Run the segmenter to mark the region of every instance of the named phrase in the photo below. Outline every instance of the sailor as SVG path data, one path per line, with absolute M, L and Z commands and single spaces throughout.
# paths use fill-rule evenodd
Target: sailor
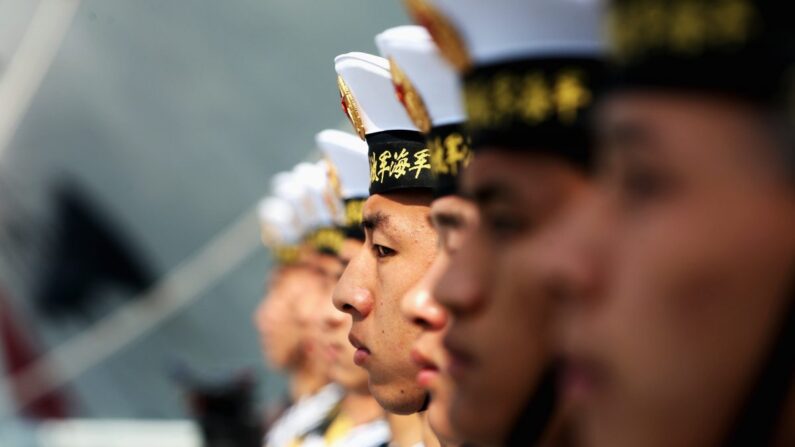
M 435 296 L 452 318 L 445 339 L 455 391 L 450 414 L 454 429 L 465 439 L 479 445 L 557 445 L 565 441 L 566 431 L 560 427 L 566 416 L 554 390 L 557 366 L 552 354 L 551 331 L 552 311 L 557 297 L 543 264 L 547 238 L 559 229 L 557 220 L 593 188 L 589 175 L 591 145 L 587 129 L 588 116 L 596 98 L 603 72 L 599 1 L 586 0 L 501 0 L 488 2 L 439 0 L 408 2 L 414 19 L 430 31 L 443 54 L 460 73 L 474 156 L 460 182 L 461 194 L 475 202 L 479 221 L 467 240 L 450 256 L 449 265 L 436 285 Z
M 338 404 L 342 396 L 342 389 L 328 380 L 328 363 L 318 354 L 318 331 L 311 324 L 314 306 L 330 294 L 333 284 L 328 281 L 328 271 L 334 270 L 335 254 L 343 240 L 334 227 L 330 212 L 325 208 L 323 194 L 325 184 L 318 182 L 318 176 L 325 177 L 325 167 L 303 162 L 289 173 L 276 176 L 273 181 L 274 197 L 263 203 L 261 215 L 268 216 L 270 211 L 272 225 L 264 227 L 263 238 L 272 247 L 275 254 L 286 257 L 291 262 L 279 264 L 270 294 L 261 306 L 256 319 L 257 325 L 266 343 L 266 353 L 275 344 L 282 344 L 282 336 L 291 342 L 289 354 L 285 356 L 291 381 L 291 392 L 294 403 L 272 427 L 266 437 L 266 446 L 299 446 L 307 434 L 325 421 Z M 288 324 L 289 336 L 272 328 Z M 291 239 L 280 239 L 272 234 L 289 234 Z M 289 240 L 289 244 L 269 242 Z
M 602 183 L 599 194 L 570 219 L 572 229 L 557 247 L 564 309 L 562 350 L 568 362 L 565 384 L 567 400 L 578 406 L 580 441 L 587 446 L 795 446 L 795 354 L 795 178 L 793 124 L 786 102 L 792 96 L 795 67 L 791 5 L 786 2 L 743 0 L 685 1 L 643 1 L 613 1 L 610 7 L 611 52 L 617 72 L 598 119 Z
M 347 316 L 333 307 L 330 288 L 324 299 L 315 305 L 313 322 L 319 333 L 319 349 L 317 355 L 325 356 L 329 366 L 329 378 L 346 392 L 337 408 L 324 422 L 305 437 L 302 446 L 376 447 L 390 441 L 391 434 L 382 409 L 369 393 L 367 372 L 353 363 L 354 348 L 347 340 L 348 331 Z M 327 167 L 326 202 L 330 208 L 344 211 L 335 215 L 335 221 L 344 234 L 344 240 L 338 254 L 338 263 L 334 272 L 330 272 L 329 281 L 335 285 L 345 267 L 362 247 L 364 236 L 361 227 L 361 211 L 363 202 L 368 194 L 369 174 L 366 143 L 351 134 L 335 130 L 326 130 L 316 135 L 316 143 L 324 156 Z
M 384 58 L 362 53 L 349 53 L 336 57 L 335 62 L 343 108 L 358 135 L 368 143 L 370 194 L 363 208 L 364 248 L 350 261 L 334 293 L 335 306 L 353 317 L 349 337 L 356 350 L 353 359 L 369 373 L 369 388 L 376 400 L 390 413 L 409 415 L 401 420 L 391 419 L 394 445 L 410 446 L 420 442 L 422 433 L 421 419 L 415 413 L 424 409 L 427 402 L 427 392 L 416 383 L 416 376 L 420 369 L 410 360 L 410 350 L 419 330 L 400 316 L 400 299 L 421 277 L 431 263 L 436 252 L 436 234 L 427 220 L 434 182 L 431 170 L 431 154 L 424 138 L 395 97 L 391 80 L 389 62 Z
M 417 382 L 431 393 L 431 399 L 425 414 L 430 429 L 424 438 L 427 446 L 439 441 L 444 446 L 460 445 L 463 440 L 452 428 L 448 415 L 454 388 L 447 371 L 449 360 L 442 343 L 449 316 L 433 297 L 432 291 L 440 274 L 446 267 L 450 255 L 458 245 L 464 242 L 476 219 L 476 210 L 471 202 L 455 194 L 458 176 L 471 160 L 468 137 L 463 128 L 465 117 L 458 76 L 454 69 L 442 56 L 425 28 L 417 26 L 401 26 L 384 31 L 376 37 L 376 43 L 382 55 L 389 60 L 396 94 L 414 123 L 425 134 L 431 153 L 431 162 L 435 180 L 434 197 L 430 211 L 431 220 L 439 238 L 438 252 L 431 266 L 421 280 L 403 297 L 401 307 L 404 317 L 421 331 L 412 348 L 412 359 L 422 369 L 417 377 Z

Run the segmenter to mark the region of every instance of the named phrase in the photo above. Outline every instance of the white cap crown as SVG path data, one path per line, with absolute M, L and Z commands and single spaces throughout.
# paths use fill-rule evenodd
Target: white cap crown
M 334 225 L 338 215 L 342 212 L 340 204 L 332 202 L 328 194 L 328 176 L 327 165 L 325 161 L 314 163 L 299 163 L 292 172 L 303 186 L 302 195 L 298 204 L 301 213 L 307 218 L 310 230 Z
M 338 80 L 345 110 L 355 129 L 362 139 L 366 135 L 385 131 L 400 130 L 418 131 L 416 127 L 412 122 L 396 97 L 391 79 L 389 62 L 383 58 L 364 53 L 348 53 L 335 57 L 335 69 L 338 75 Z
M 522 58 L 598 56 L 606 50 L 602 38 L 603 0 L 432 0 L 434 4 L 459 32 L 474 65 L 484 65 Z
M 316 134 L 316 142 L 318 147 L 328 159 L 337 175 L 339 182 L 341 199 L 345 200 L 350 199 L 367 197 L 369 193 L 369 185 L 370 181 L 368 159 L 368 145 L 352 134 L 338 130 L 328 129 Z
M 280 246 L 297 244 L 302 236 L 300 227 L 295 225 L 296 218 L 295 214 L 295 210 L 289 202 L 284 199 L 276 197 L 269 197 L 262 200 L 258 205 L 258 216 L 260 224 L 262 241 L 269 246 Z
M 422 118 L 414 115 L 426 113 L 431 126 L 438 126 L 461 123 L 466 120 L 461 94 L 461 87 L 458 75 L 453 66 L 445 60 L 426 29 L 420 26 L 402 26 L 389 29 L 376 36 L 376 43 L 382 55 L 391 61 L 393 81 L 398 89 L 403 91 L 403 97 L 418 93 L 420 100 L 419 104 L 412 104 L 411 98 L 406 98 L 403 102 L 409 114 L 422 131 L 429 131 L 421 127 Z

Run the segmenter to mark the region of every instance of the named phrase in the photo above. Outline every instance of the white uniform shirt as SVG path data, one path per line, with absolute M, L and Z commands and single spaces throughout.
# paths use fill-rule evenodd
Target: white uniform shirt
M 328 415 L 340 401 L 343 395 L 343 391 L 337 384 L 329 384 L 315 394 L 301 399 L 289 408 L 272 426 L 265 438 L 265 447 L 288 447 L 295 439 L 304 435 L 309 431 L 321 424 Z
M 341 438 L 336 440 L 330 444 L 327 444 L 324 434 L 319 433 L 308 436 L 301 445 L 301 447 L 378 447 L 388 442 L 391 438 L 391 434 L 389 426 L 385 420 L 380 419 L 375 421 L 360 425 L 353 428 L 349 431 Z

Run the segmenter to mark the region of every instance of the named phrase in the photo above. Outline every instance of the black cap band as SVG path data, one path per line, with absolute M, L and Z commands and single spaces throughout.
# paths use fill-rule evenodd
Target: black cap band
M 641 2 L 630 0 L 615 0 L 611 2 L 609 28 L 615 69 L 611 76 L 610 90 L 656 89 L 717 94 L 764 105 L 776 105 L 782 100 L 793 75 L 795 29 L 792 24 L 789 2 L 776 0 L 648 0 Z
M 517 61 L 474 68 L 464 79 L 465 102 L 469 119 L 468 129 L 472 137 L 472 147 L 475 152 L 491 148 L 514 149 L 548 153 L 560 156 L 579 165 L 589 165 L 591 157 L 591 139 L 588 131 L 591 111 L 601 89 L 604 76 L 605 64 L 599 59 L 592 57 L 550 58 Z
M 300 246 L 296 245 L 285 245 L 281 246 L 274 247 L 271 253 L 276 262 L 282 265 L 291 265 L 297 263 L 300 258 Z
M 307 236 L 306 240 L 316 251 L 327 254 L 337 255 L 341 249 L 344 238 L 344 234 L 339 228 L 333 227 L 323 227 L 316 230 Z
M 428 145 L 431 151 L 431 160 L 432 170 L 436 180 L 434 195 L 437 198 L 457 193 L 458 177 L 472 159 L 472 153 L 470 149 L 471 140 L 461 124 L 452 124 L 433 127 L 427 136 Z
M 428 188 L 433 188 L 435 184 L 431 168 L 431 154 L 424 137 L 420 132 L 400 130 L 398 131 L 386 131 L 367 135 L 368 150 L 370 169 L 370 194 L 381 194 L 405 189 Z
M 345 237 L 360 240 L 364 240 L 365 238 L 364 232 L 362 227 L 363 207 L 367 197 L 360 197 L 358 198 L 349 198 L 344 200 L 344 223 L 342 227 Z

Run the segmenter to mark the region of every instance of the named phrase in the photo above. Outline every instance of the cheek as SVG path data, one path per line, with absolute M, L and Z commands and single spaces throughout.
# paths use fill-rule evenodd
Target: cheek
M 501 355 L 514 360 L 504 367 L 514 373 L 514 380 L 520 382 L 534 382 L 548 364 L 551 347 L 549 340 L 550 332 L 550 314 L 551 302 L 541 289 L 540 278 L 536 275 L 540 270 L 533 268 L 533 262 L 524 263 L 525 269 L 516 264 L 508 266 L 502 265 L 500 271 L 507 274 L 498 276 L 495 282 L 498 286 L 494 296 L 495 330 L 506 331 L 499 321 L 508 321 L 512 329 L 500 344 L 509 350 Z M 517 357 L 522 361 L 516 361 Z
M 449 390 L 443 391 L 433 391 L 433 399 L 428 410 L 429 423 L 435 434 L 443 440 L 447 440 L 451 446 L 456 443 L 453 440 L 458 438 L 451 424 L 449 416 L 450 407 L 449 394 Z
M 446 370 L 446 369 L 449 364 L 449 357 L 443 343 L 446 330 L 440 330 L 442 331 L 427 332 L 429 331 L 422 332 L 418 341 L 418 344 L 422 343 L 425 346 L 427 346 L 428 353 L 437 364 L 442 371 Z
M 495 307 L 503 314 L 501 318 L 512 318 L 518 323 L 517 337 L 522 338 L 529 348 L 535 351 L 546 351 L 551 328 L 550 322 L 553 303 L 546 286 L 547 260 L 544 256 L 544 242 L 535 236 L 524 241 L 518 241 L 509 248 L 503 251 L 496 263 L 494 285 L 496 289 L 495 296 L 500 298 Z
M 726 390 L 737 389 L 759 349 L 764 345 L 765 327 L 769 327 L 775 312 L 775 291 L 765 292 L 768 284 L 780 284 L 786 275 L 787 258 L 792 259 L 792 248 L 781 249 L 783 230 L 773 223 L 768 226 L 760 216 L 771 215 L 773 210 L 759 210 L 744 206 L 744 200 L 736 200 L 732 210 L 722 210 L 709 207 L 670 209 L 636 226 L 624 226 L 620 232 L 617 255 L 615 288 L 603 310 L 604 347 L 610 351 L 628 392 L 636 396 L 652 396 L 648 401 L 673 403 L 695 392 L 707 397 L 727 394 Z
M 484 366 L 490 371 L 484 375 L 498 400 L 506 402 L 506 406 L 518 408 L 523 404 L 537 380 L 548 364 L 551 347 L 549 341 L 550 302 L 541 291 L 539 279 L 535 274 L 532 261 L 524 253 L 521 257 L 523 262 L 517 263 L 519 253 L 505 253 L 504 262 L 495 266 L 496 272 L 487 299 L 482 337 L 479 343 Z
M 421 281 L 434 259 L 435 249 L 430 246 L 426 251 L 422 245 L 430 245 L 427 240 L 409 250 L 407 250 L 379 265 L 377 269 L 379 281 L 379 296 L 384 298 L 377 307 L 381 307 L 392 317 L 402 319 L 400 312 L 401 299 L 408 293 L 410 289 Z

